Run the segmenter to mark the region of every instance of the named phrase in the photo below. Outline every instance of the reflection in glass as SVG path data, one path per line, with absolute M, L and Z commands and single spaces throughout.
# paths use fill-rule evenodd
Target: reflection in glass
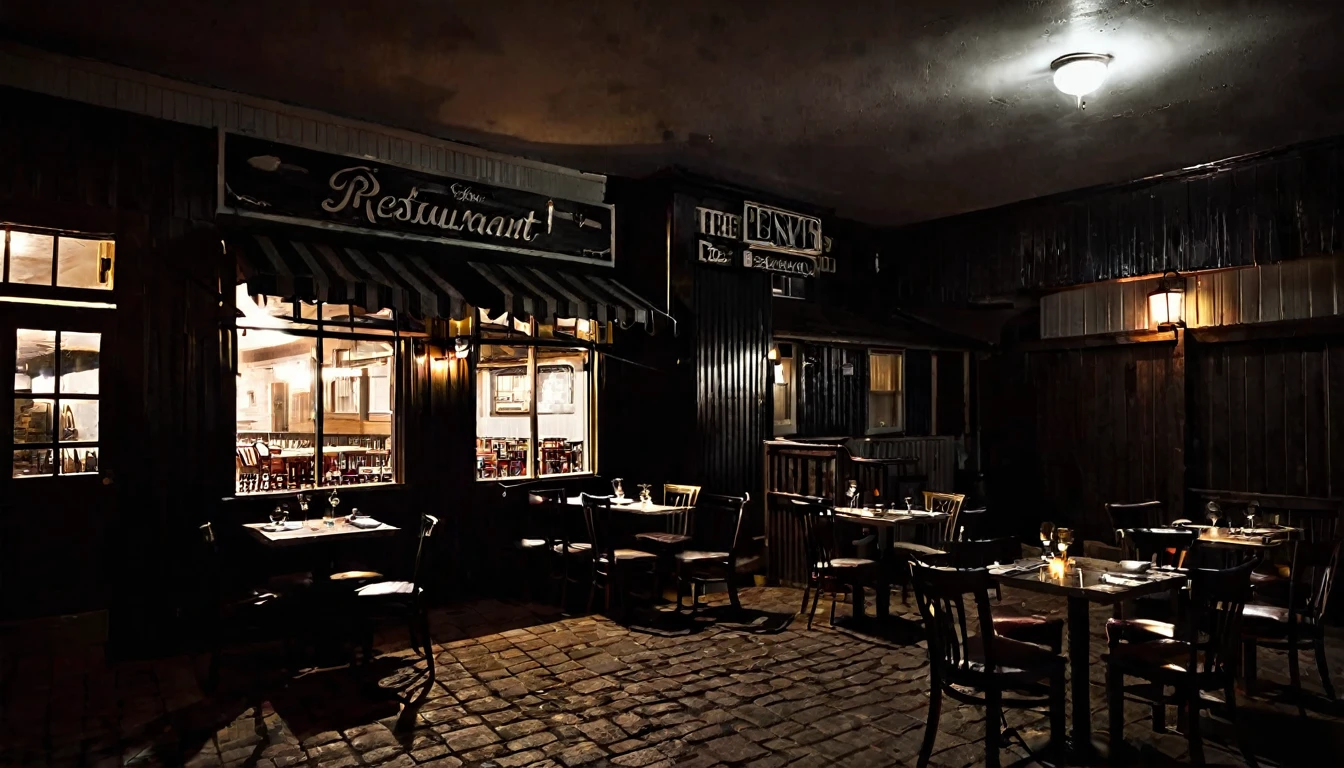
M 95 446 L 83 446 L 72 448 L 60 448 L 61 463 L 60 468 L 60 474 L 65 475 L 85 473 L 97 473 L 99 466 L 99 449 Z
M 48 448 L 42 449 L 18 449 L 13 452 L 12 477 L 48 476 L 53 474 L 52 450 Z
M 238 376 L 236 387 L 236 476 L 238 493 L 312 487 L 315 483 L 317 340 L 309 337 L 299 337 L 272 330 L 239 330 Z
M 528 477 L 531 473 L 531 389 L 528 374 L 529 348 L 519 346 L 487 344 L 481 346 L 477 375 L 477 424 L 476 459 L 478 479 Z
M 55 391 L 56 363 L 56 332 L 46 330 L 16 329 L 15 391 L 38 394 L 49 394 Z
M 55 241 L 54 236 L 9 231 L 9 282 L 14 283 L 51 286 Z
M 99 404 L 98 400 L 70 399 L 62 401 L 60 419 L 61 429 L 60 442 L 90 442 L 99 440 Z
M 539 471 L 541 475 L 562 475 L 587 471 L 586 438 L 589 426 L 589 351 L 583 350 L 538 348 L 535 351 L 537 376 L 537 425 L 539 444 Z
M 55 401 L 48 399 L 34 399 L 14 397 L 13 441 L 15 444 L 34 443 L 53 443 L 53 428 L 55 421 Z
M 112 285 L 112 271 L 114 244 L 110 241 L 90 240 L 61 236 L 57 243 L 58 258 L 57 263 L 57 285 L 63 287 L 93 289 L 110 289 Z
M 320 479 L 322 485 L 336 485 L 392 481 L 394 476 L 392 467 L 393 403 L 395 348 L 391 342 L 327 338 L 323 342 L 325 359 L 321 374 L 324 392 L 323 421 L 323 471 Z M 348 312 L 348 306 L 339 305 L 340 312 Z
M 62 331 L 60 343 L 60 389 L 63 394 L 99 394 L 99 382 L 100 334 Z

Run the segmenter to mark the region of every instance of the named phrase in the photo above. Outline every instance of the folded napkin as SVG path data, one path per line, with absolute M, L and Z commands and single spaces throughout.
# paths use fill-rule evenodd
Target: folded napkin
M 1146 579 L 1135 578 L 1108 572 L 1101 575 L 1101 581 L 1106 584 L 1129 587 L 1136 587 L 1147 583 Z

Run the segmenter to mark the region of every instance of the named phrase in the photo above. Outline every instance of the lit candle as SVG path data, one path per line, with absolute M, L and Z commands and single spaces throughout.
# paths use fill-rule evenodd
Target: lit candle
M 1062 579 L 1065 573 L 1065 560 L 1058 558 L 1054 558 L 1049 561 L 1049 572 L 1052 578 L 1058 579 Z

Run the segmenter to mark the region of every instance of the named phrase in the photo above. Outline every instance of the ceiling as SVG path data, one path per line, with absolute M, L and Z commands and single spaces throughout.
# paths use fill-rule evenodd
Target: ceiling
M 86 0 L 8 0 L 0 10 L 0 30 L 21 42 L 598 172 L 639 175 L 672 165 L 798 198 L 874 224 L 910 222 L 1101 183 L 1119 181 L 1344 131 L 1344 47 L 1334 44 L 1344 25 L 1344 3 L 1333 0 L 942 0 L 934 2 L 748 2 L 616 0 L 483 2 L 326 0 L 204 2 L 200 0 L 142 0 L 134 4 Z M 1079 49 L 1115 55 L 1111 78 L 1081 109 L 1051 84 L 1049 62 Z

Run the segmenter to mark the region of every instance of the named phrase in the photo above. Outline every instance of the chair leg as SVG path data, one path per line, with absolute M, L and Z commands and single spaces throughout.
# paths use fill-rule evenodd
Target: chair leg
M 1063 766 L 1065 761 L 1067 729 L 1066 722 L 1066 681 L 1064 669 L 1061 667 L 1051 678 L 1049 714 L 1050 724 L 1050 745 L 1053 752 L 1054 766 Z
M 1187 712 L 1185 724 L 1189 746 L 1189 756 L 1191 765 L 1201 766 L 1205 764 L 1200 712 L 1201 704 L 1201 695 L 1197 687 L 1191 686 L 1186 698 L 1186 706 Z
M 1112 663 L 1107 670 L 1107 694 L 1110 752 L 1110 760 L 1112 766 L 1123 765 L 1124 723 L 1124 693 L 1123 686 L 1124 676 L 1122 671 Z
M 1226 684 L 1224 692 L 1227 711 L 1227 717 L 1232 726 L 1236 741 L 1244 759 L 1250 768 L 1258 768 L 1258 763 L 1246 737 L 1246 732 L 1240 726 L 1236 701 L 1235 683 L 1230 680 Z
M 1326 657 L 1324 639 L 1322 635 L 1318 633 L 1313 642 L 1318 669 L 1324 691 L 1328 699 L 1332 701 L 1336 701 L 1336 694 L 1331 680 Z
M 937 727 L 940 720 L 942 691 L 940 683 L 936 680 L 931 680 L 931 687 L 929 711 L 927 716 L 925 734 L 922 742 L 917 764 L 917 768 L 926 768 L 929 763 L 937 735 Z
M 836 604 L 838 601 L 838 590 L 834 589 L 836 585 L 832 584 L 831 595 L 831 601 L 829 619 L 830 624 L 834 626 L 835 622 Z
M 1243 638 L 1243 647 L 1242 672 L 1246 692 L 1249 696 L 1254 694 L 1257 682 L 1257 663 L 1258 647 L 1255 638 Z
M 1299 651 L 1292 642 L 1287 652 L 1288 656 L 1288 665 L 1290 681 L 1290 686 L 1294 695 L 1300 697 L 1302 692 L 1300 677 L 1300 668 Z
M 807 611 L 808 605 L 809 591 L 811 590 L 812 584 L 810 577 L 805 584 L 804 591 L 802 597 L 802 603 L 799 612 L 800 614 Z
M 1002 715 L 1001 692 L 996 689 L 986 691 L 985 751 L 985 765 L 989 768 L 1000 768 L 1000 744 L 1002 732 Z
M 807 629 L 811 629 L 813 620 L 817 607 L 819 598 L 822 591 L 821 585 L 819 581 L 813 595 L 811 609 L 808 614 Z
M 741 610 L 741 604 L 737 589 L 734 568 L 730 566 L 725 575 L 725 579 L 731 605 L 734 610 Z

